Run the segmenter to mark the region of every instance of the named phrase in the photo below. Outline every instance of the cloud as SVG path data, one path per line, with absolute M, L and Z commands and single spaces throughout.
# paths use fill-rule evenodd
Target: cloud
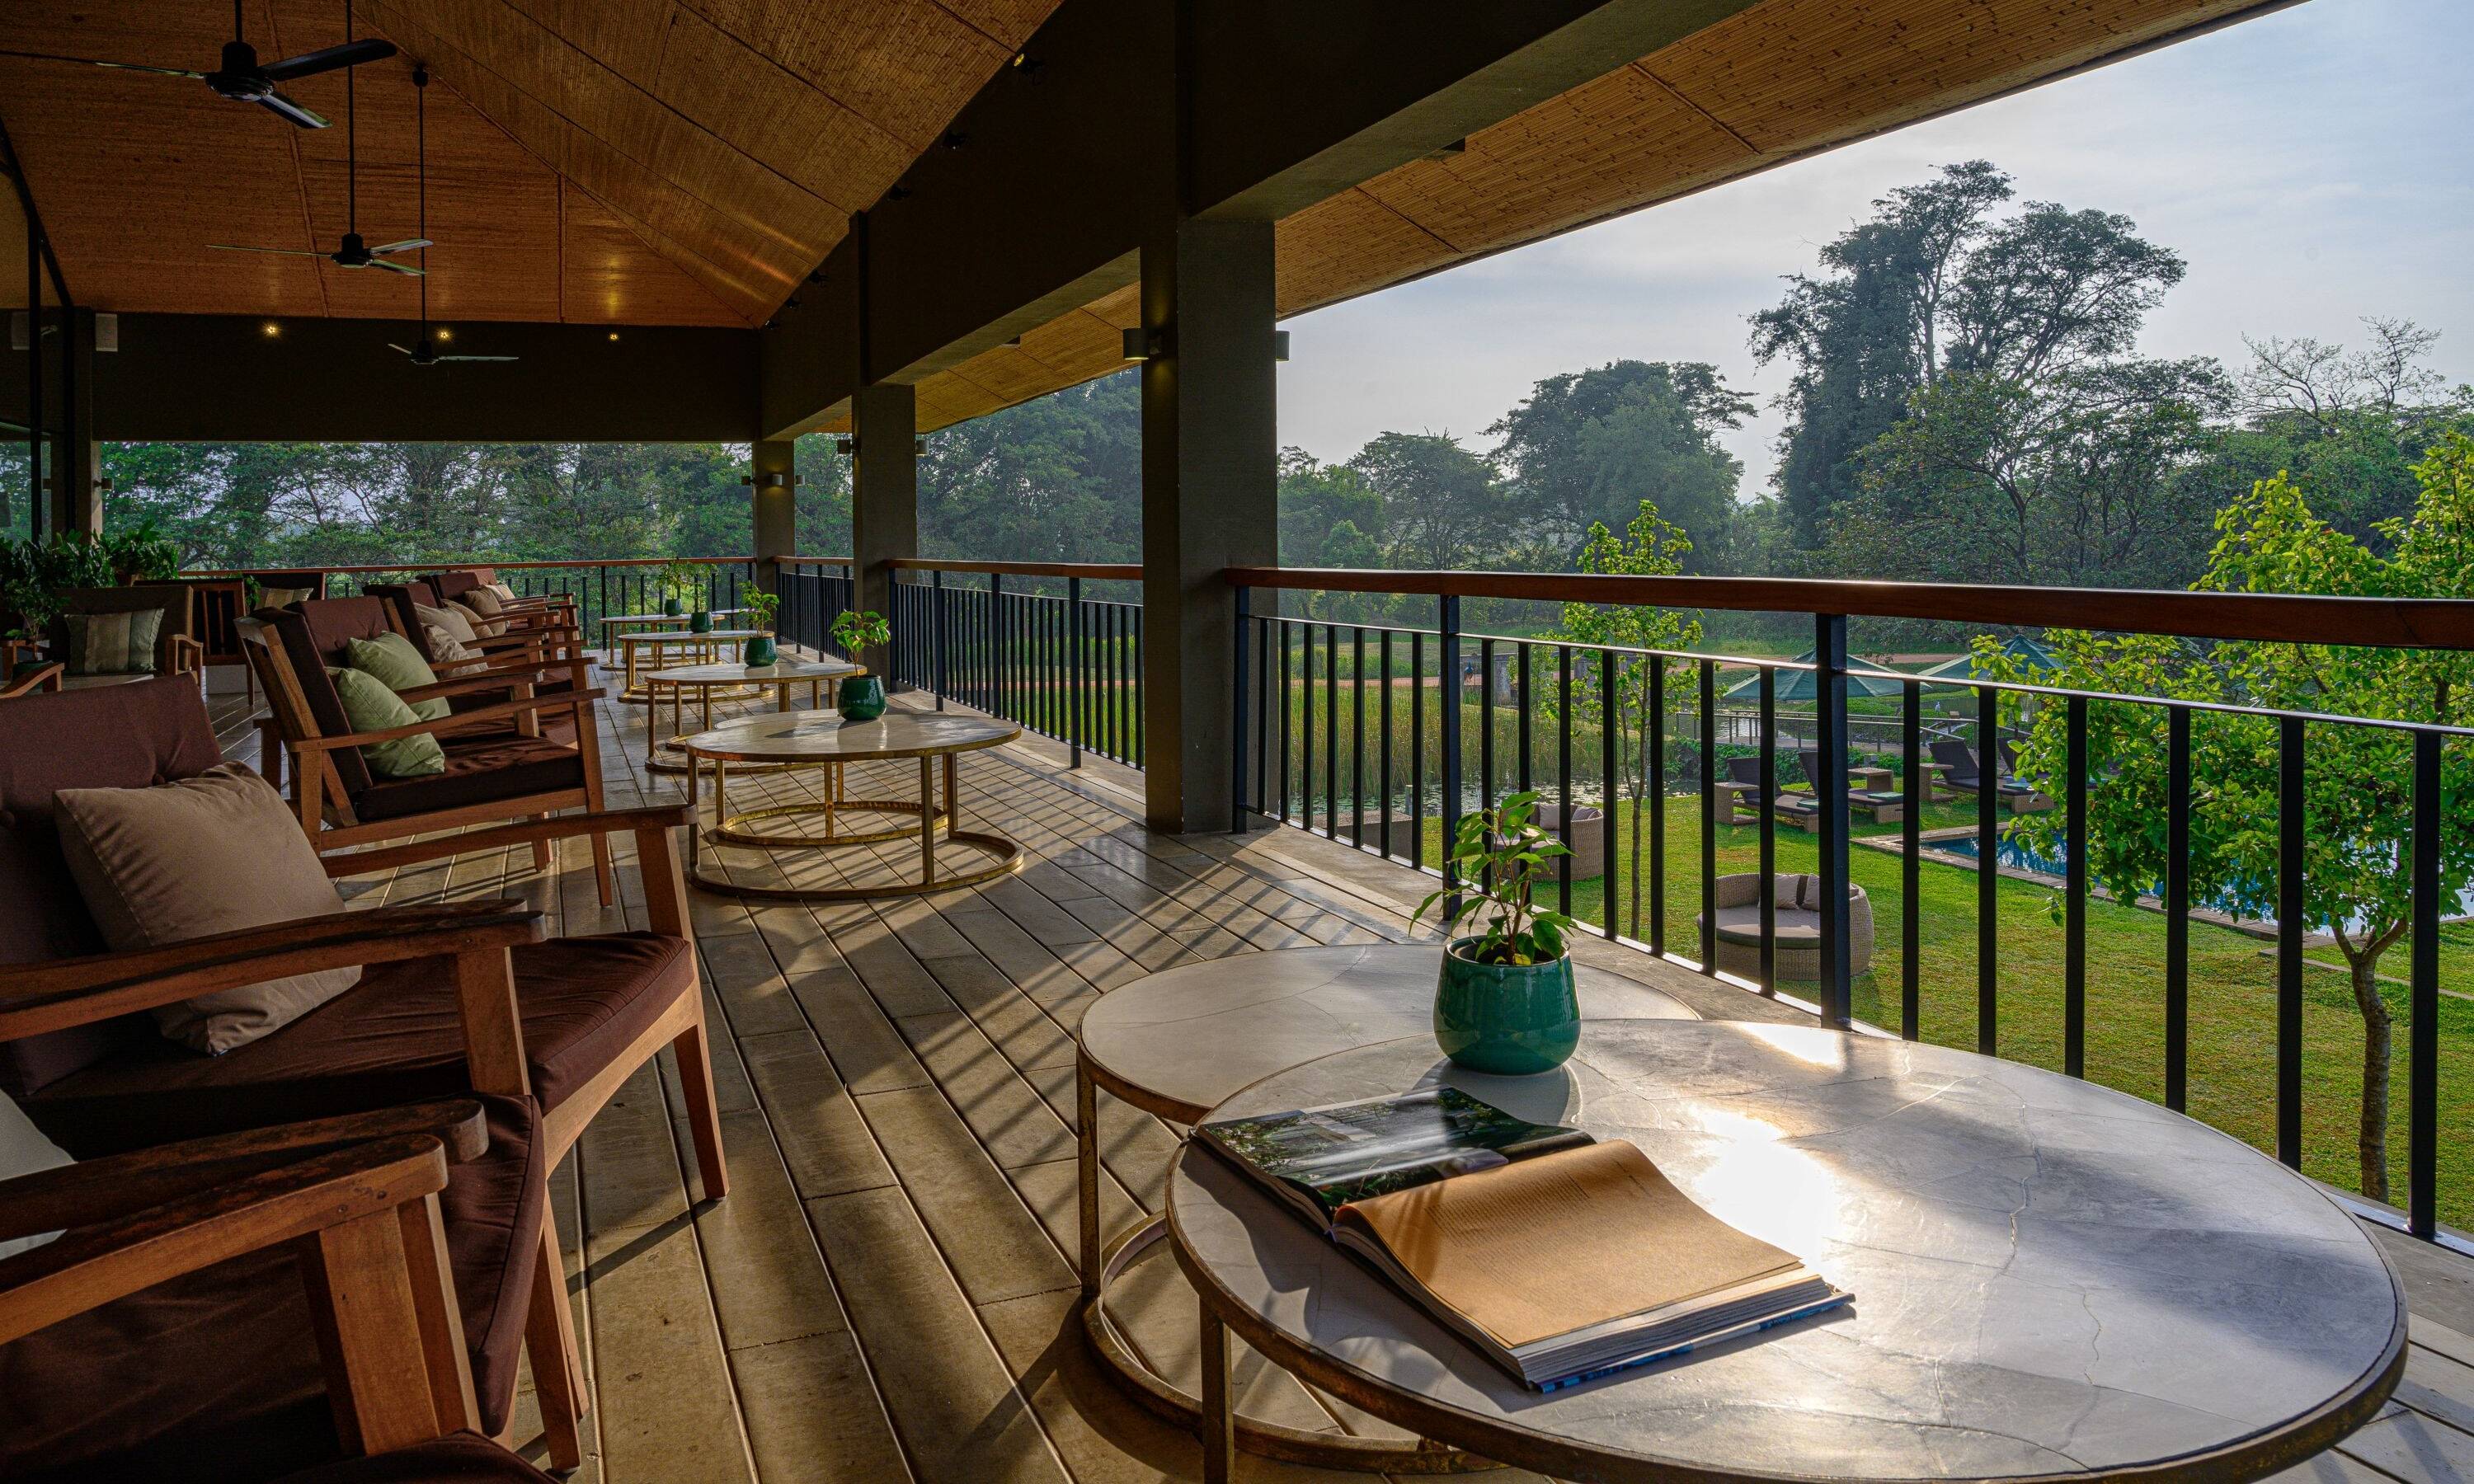
M 2020 197 L 2121 212 L 2190 261 L 2190 275 L 2150 322 L 2141 347 L 2150 355 L 2241 357 L 2244 334 L 2358 340 L 2364 315 L 2405 316 L 2442 332 L 2438 365 L 2453 382 L 2474 377 L 2474 172 L 2463 141 L 2474 134 L 2474 94 L 2462 80 L 2462 59 L 2474 51 L 2474 7 L 2458 0 L 2349 0 L 2292 9 L 2077 78 L 1921 125 L 1293 321 L 1294 358 L 1280 372 L 1282 441 L 1340 460 L 1385 429 L 1445 429 L 1473 439 L 1541 378 L 1624 357 L 1710 361 L 1764 403 L 1759 419 L 1728 440 L 1756 490 L 1768 480 L 1783 419 L 1767 404 L 1787 383 L 1784 368 L 1757 369 L 1747 347 L 1746 316 L 1777 300 L 1781 276 L 1812 267 L 1816 247 L 1868 213 L 1871 201 L 1958 158 L 1986 157 L 2016 175 Z

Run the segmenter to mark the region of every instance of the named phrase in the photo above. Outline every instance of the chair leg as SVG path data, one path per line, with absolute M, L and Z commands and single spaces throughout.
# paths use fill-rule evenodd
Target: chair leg
M 615 882 L 609 837 L 606 833 L 596 833 L 591 837 L 590 847 L 592 851 L 600 905 L 605 908 L 612 906 L 615 893 Z
M 582 1460 L 580 1421 L 589 1409 L 589 1390 L 576 1341 L 568 1298 L 564 1264 L 553 1223 L 546 1218 L 528 1310 L 526 1341 L 551 1467 L 561 1472 L 578 1468 Z
M 701 1020 L 679 1035 L 672 1043 L 680 1077 L 681 1088 L 705 1198 L 717 1201 L 727 1195 L 728 1178 L 705 1025 Z
M 552 854 L 549 842 L 546 840 L 535 840 L 531 846 L 532 864 L 536 872 L 546 871 L 551 867 Z M 552 817 L 547 811 L 534 815 L 535 820 L 546 821 Z

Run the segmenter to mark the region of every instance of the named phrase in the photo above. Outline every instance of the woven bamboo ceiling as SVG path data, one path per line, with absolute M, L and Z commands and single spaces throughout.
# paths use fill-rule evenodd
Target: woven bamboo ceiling
M 359 69 L 360 230 L 374 243 L 414 234 L 413 57 L 429 62 L 431 313 L 443 318 L 734 325 L 760 323 L 1039 25 L 1057 0 L 359 0 L 355 30 L 394 39 L 406 56 Z M 1311 309 L 2020 87 L 2259 6 L 2246 0 L 1763 0 L 1728 19 L 1467 138 L 1463 150 L 1397 168 L 1287 218 L 1278 229 L 1281 311 Z M 76 299 L 101 310 L 408 317 L 417 303 L 414 279 L 315 261 L 211 251 L 212 242 L 331 249 L 347 222 L 343 75 L 324 75 L 286 89 L 339 127 L 303 132 L 260 108 L 216 99 L 195 81 L 0 58 L 0 108 Z M 920 422 L 941 426 L 1112 371 L 1136 303 L 1128 286 L 921 383 Z M 230 16 L 217 0 L 16 0 L 7 8 L 7 46 L 171 66 L 212 66 Z M 243 0 L 248 36 L 267 60 L 341 41 L 343 0 Z

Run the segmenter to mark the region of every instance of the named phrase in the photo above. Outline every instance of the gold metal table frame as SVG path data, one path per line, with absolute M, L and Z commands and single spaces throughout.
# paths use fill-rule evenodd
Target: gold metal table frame
M 777 664 L 732 677 L 695 677 L 687 673 L 698 669 L 730 669 L 728 665 L 680 667 L 669 671 L 655 671 L 642 677 L 646 695 L 644 769 L 651 773 L 682 775 L 690 770 L 683 758 L 689 689 L 699 691 L 701 730 L 714 730 L 713 710 L 714 701 L 742 699 L 770 687 L 775 691 L 777 712 L 790 712 L 792 687 L 804 683 L 810 687 L 810 710 L 824 712 L 823 684 L 868 675 L 864 667 L 833 660 L 802 660 L 786 657 Z M 674 720 L 671 734 L 663 737 L 658 723 L 666 694 Z M 753 773 L 780 771 L 799 764 L 741 764 L 742 770 Z M 813 673 L 774 674 L 786 663 Z
M 801 749 L 760 734 L 761 725 L 784 721 L 782 714 L 755 717 L 685 739 L 689 802 L 698 823 L 691 826 L 688 877 L 710 890 L 738 896 L 814 901 L 855 901 L 921 895 L 984 883 L 1022 869 L 1021 844 L 995 831 L 959 829 L 959 754 L 1006 744 L 1021 734 L 1012 723 L 895 710 L 877 723 L 838 723 L 834 745 Z M 703 857 L 706 843 L 764 850 L 826 850 L 866 846 L 903 839 L 918 842 L 918 878 L 879 884 L 802 887 L 742 882 L 713 874 Z M 755 764 L 774 775 L 819 767 L 827 774 L 824 795 L 818 800 L 732 811 L 726 793 L 731 764 Z M 916 758 L 920 796 L 915 800 L 850 797 L 844 790 L 848 763 Z M 958 873 L 939 869 L 939 826 L 946 846 L 972 850 L 986 858 L 982 865 Z M 910 815 L 917 824 L 852 830 L 839 827 L 839 817 L 847 813 Z M 753 828 L 760 821 L 822 817 L 823 830 L 787 832 Z M 701 778 L 707 762 L 714 772 L 714 824 L 701 825 Z M 936 787 L 940 761 L 943 788 L 941 802 Z M 821 744 L 828 733 L 810 732 Z

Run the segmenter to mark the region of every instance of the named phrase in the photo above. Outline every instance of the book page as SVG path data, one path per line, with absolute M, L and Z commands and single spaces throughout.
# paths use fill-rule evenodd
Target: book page
M 1795 1256 L 1729 1226 L 1696 1206 L 1629 1142 L 1611 1141 L 1566 1150 L 1351 1204 L 1341 1218 L 1371 1230 L 1406 1272 L 1509 1350 L 1613 1319 L 1710 1294 L 1800 1267 Z

